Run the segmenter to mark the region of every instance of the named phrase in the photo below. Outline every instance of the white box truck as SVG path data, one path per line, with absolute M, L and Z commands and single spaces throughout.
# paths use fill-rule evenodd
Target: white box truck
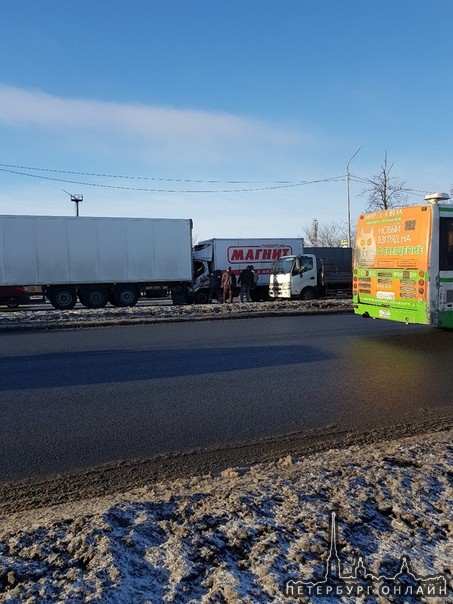
M 194 282 L 189 294 L 189 300 L 198 303 L 204 303 L 208 301 L 209 289 L 209 274 L 217 270 L 224 271 L 230 266 L 237 279 L 242 270 L 251 264 L 258 276 L 258 281 L 251 296 L 255 300 L 268 300 L 270 277 L 274 261 L 282 256 L 302 254 L 304 243 L 303 238 L 216 238 L 203 241 L 194 246 Z
M 293 299 L 308 300 L 332 296 L 352 296 L 352 248 L 333 247 L 327 248 L 307 248 L 303 254 L 293 255 L 289 254 L 275 261 L 272 267 L 272 273 L 270 279 L 269 294 L 271 299 Z
M 0 215 L 0 286 L 39 286 L 55 308 L 63 310 L 72 309 L 78 300 L 87 308 L 101 308 L 109 302 L 115 306 L 134 306 L 147 287 L 164 286 L 181 292 L 192 283 L 192 221 L 187 219 L 119 218 Z

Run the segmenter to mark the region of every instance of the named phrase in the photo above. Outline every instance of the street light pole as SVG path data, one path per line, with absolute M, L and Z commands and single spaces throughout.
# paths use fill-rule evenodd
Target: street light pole
M 75 203 L 76 205 L 76 217 L 79 217 L 79 203 L 83 201 L 83 195 L 71 195 L 71 201 Z
M 79 205 L 83 200 L 83 195 L 74 195 L 70 193 L 63 189 L 60 189 L 65 193 L 70 196 L 71 201 L 75 203 L 76 207 L 76 217 L 79 217 Z
M 349 166 L 351 162 L 358 153 L 362 147 L 359 147 L 349 160 L 346 167 L 346 172 L 347 194 L 347 212 L 348 234 L 347 242 L 349 247 L 351 247 L 351 223 L 350 200 L 350 190 L 349 185 L 350 179 Z

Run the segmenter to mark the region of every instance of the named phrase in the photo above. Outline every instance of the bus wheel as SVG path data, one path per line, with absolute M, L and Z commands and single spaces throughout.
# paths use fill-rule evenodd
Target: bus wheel
M 300 300 L 306 301 L 308 300 L 312 300 L 316 298 L 316 293 L 313 287 L 306 287 L 301 291 L 300 296 Z

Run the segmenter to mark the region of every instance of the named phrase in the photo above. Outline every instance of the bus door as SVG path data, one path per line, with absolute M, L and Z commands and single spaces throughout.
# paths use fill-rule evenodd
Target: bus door
M 438 323 L 439 327 L 453 328 L 453 207 L 440 207 L 439 253 L 439 266 L 438 289 L 439 300 L 438 303 Z

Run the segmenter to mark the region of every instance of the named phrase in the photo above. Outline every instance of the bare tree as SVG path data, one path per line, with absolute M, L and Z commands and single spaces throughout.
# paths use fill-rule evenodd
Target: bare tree
M 316 218 L 312 220 L 311 226 L 303 227 L 303 235 L 305 244 L 310 247 L 339 247 L 343 241 L 347 239 L 347 228 L 343 225 L 334 222 L 320 223 Z
M 393 207 L 400 207 L 407 204 L 407 198 L 405 186 L 407 182 L 401 181 L 398 177 L 390 175 L 394 163 L 389 167 L 387 163 L 387 151 L 385 155 L 384 163 L 381 167 L 381 171 L 370 179 L 366 179 L 370 186 L 361 192 L 361 196 L 367 196 L 369 202 L 366 211 L 371 211 L 386 210 Z

